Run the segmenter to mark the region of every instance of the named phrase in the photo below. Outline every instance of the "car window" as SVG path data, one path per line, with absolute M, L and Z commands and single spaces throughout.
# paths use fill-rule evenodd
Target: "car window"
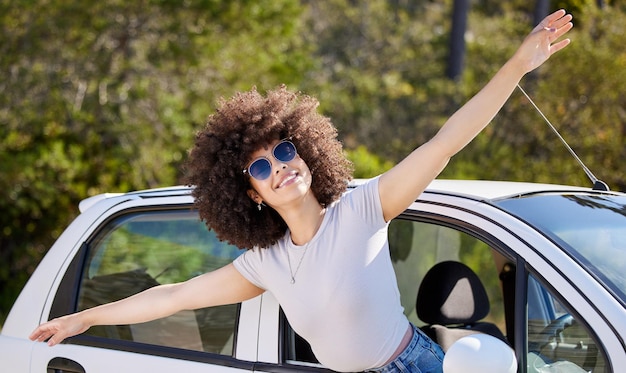
M 428 270 L 437 263 L 445 261 L 456 261 L 464 263 L 476 273 L 485 287 L 490 303 L 490 311 L 485 320 L 496 324 L 504 332 L 505 324 L 502 290 L 499 278 L 499 273 L 493 251 L 488 244 L 477 238 L 458 229 L 438 224 L 400 219 L 394 219 L 389 226 L 389 243 L 392 260 L 396 274 L 401 297 L 401 302 L 410 321 L 419 327 L 425 324 L 416 314 L 416 299 L 419 287 Z
M 194 210 L 174 210 L 170 211 L 146 211 L 127 213 L 108 222 L 88 244 L 78 294 L 77 309 L 81 310 L 118 300 L 157 285 L 184 281 L 198 275 L 218 268 L 232 261 L 241 251 L 237 248 L 217 240 L 213 232 L 208 231 Z M 85 334 L 93 336 L 201 351 L 232 356 L 239 308 L 238 304 L 188 311 L 183 311 L 169 317 L 141 324 L 91 327 Z
M 426 324 L 416 315 L 416 300 L 420 284 L 429 269 L 437 263 L 445 261 L 459 261 L 469 266 L 478 276 L 485 287 L 490 303 L 490 313 L 483 321 L 495 324 L 504 335 L 506 330 L 502 288 L 494 252 L 487 243 L 461 230 L 437 224 L 398 218 L 389 223 L 389 238 L 390 252 L 399 287 L 402 305 L 409 320 L 421 328 Z M 309 365 L 317 362 L 307 342 L 295 333 L 282 314 L 283 330 L 283 362 L 301 365 Z
M 321 366 L 311 349 L 310 344 L 295 332 L 287 320 L 284 313 L 281 308 L 280 317 L 281 328 L 283 331 L 282 339 L 284 348 L 282 349 L 283 353 L 282 361 L 289 364 L 315 366 Z
M 555 241 L 599 281 L 624 305 L 626 305 L 626 248 L 626 196 L 620 195 L 579 193 L 566 195 L 545 193 L 517 198 L 508 199 L 497 202 L 498 206 L 518 216 Z
M 535 277 L 530 275 L 528 281 L 528 316 L 527 323 L 528 333 L 527 337 L 528 345 L 528 373 L 566 372 L 592 372 L 597 373 L 610 372 L 605 359 L 605 353 L 601 345 L 597 343 L 593 335 L 585 324 L 554 296 L 552 292 Z

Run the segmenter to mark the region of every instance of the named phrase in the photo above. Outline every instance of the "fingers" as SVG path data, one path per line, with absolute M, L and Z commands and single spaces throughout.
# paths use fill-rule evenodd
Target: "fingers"
M 557 52 L 565 47 L 570 43 L 570 39 L 565 39 L 551 45 L 550 49 L 550 53 L 551 55 Z
M 569 39 L 558 40 L 573 28 L 572 17 L 563 10 L 559 10 L 544 18 L 531 32 L 526 38 L 516 53 L 515 59 L 526 73 L 533 70 L 542 64 L 555 53 L 566 47 L 570 43 Z
M 555 33 L 554 39 L 558 38 L 570 30 L 574 26 L 571 22 L 573 18 L 571 14 L 567 14 L 565 10 L 561 9 L 545 17 L 533 31 L 542 31 L 551 33 Z
M 65 334 L 62 330 L 54 321 L 53 321 L 42 324 L 33 331 L 29 337 L 30 340 L 37 342 L 42 342 L 47 341 L 49 346 L 53 346 L 61 342 L 65 339 Z
M 549 50 L 551 55 L 566 47 L 570 43 L 570 39 L 565 39 L 555 43 L 552 42 L 559 39 L 573 28 L 572 17 L 570 14 L 566 14 L 555 20 L 550 23 L 546 30 L 549 33 L 548 40 L 551 44 Z
M 542 27 L 553 28 L 553 27 L 558 29 L 572 20 L 572 15 L 566 13 L 565 9 L 560 9 L 549 15 L 544 18 L 540 24 Z
M 573 28 L 573 23 L 571 22 L 572 16 L 568 14 L 567 16 L 560 19 L 556 22 L 543 29 L 551 34 L 550 36 L 552 40 L 556 40 L 565 34 Z
M 61 342 L 66 338 L 59 336 L 59 334 L 55 334 L 48 340 L 47 344 L 51 347 Z
M 554 42 L 563 36 L 573 28 L 573 23 L 571 22 L 573 18 L 571 14 L 567 14 L 565 10 L 561 9 L 549 15 L 544 18 L 537 27 L 532 31 L 538 35 L 541 35 L 545 43 L 544 48 L 547 48 L 548 57 L 564 48 L 570 43 L 570 39 L 566 39 Z
M 550 56 L 564 48 L 568 45 L 570 44 L 570 39 L 564 39 L 560 41 L 552 44 L 551 43 L 549 51 L 550 55 Z
M 30 334 L 29 339 L 35 341 L 40 341 L 45 340 L 45 336 L 46 334 L 44 329 L 43 331 L 43 325 L 42 325 L 38 327 Z
M 42 324 L 37 328 L 33 331 L 29 337 L 29 339 L 38 342 L 42 342 L 47 340 L 56 333 L 50 329 L 49 328 L 47 324 Z

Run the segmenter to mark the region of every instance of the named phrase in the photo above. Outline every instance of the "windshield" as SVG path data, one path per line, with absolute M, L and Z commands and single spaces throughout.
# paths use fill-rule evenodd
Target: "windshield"
M 626 195 L 576 194 L 540 194 L 521 198 L 498 201 L 497 205 L 521 218 L 551 238 L 566 250 L 595 276 L 605 287 L 626 305 Z

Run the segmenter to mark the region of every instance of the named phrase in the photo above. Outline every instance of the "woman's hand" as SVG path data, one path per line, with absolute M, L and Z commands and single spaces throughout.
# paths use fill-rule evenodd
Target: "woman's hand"
M 73 314 L 54 319 L 40 325 L 33 331 L 29 337 L 32 341 L 42 342 L 48 340 L 48 345 L 53 346 L 61 342 L 65 339 L 84 332 L 90 327 L 84 321 L 81 314 Z
M 533 70 L 542 64 L 553 54 L 564 48 L 570 43 L 570 39 L 557 40 L 567 33 L 573 26 L 572 21 L 572 16 L 561 9 L 545 17 L 531 32 L 525 39 L 511 60 L 517 61 L 524 74 Z

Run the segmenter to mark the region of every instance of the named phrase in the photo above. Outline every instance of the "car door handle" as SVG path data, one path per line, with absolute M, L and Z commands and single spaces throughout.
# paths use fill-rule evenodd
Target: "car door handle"
M 85 369 L 78 363 L 72 360 L 66 358 L 58 357 L 54 357 L 48 364 L 47 369 L 47 373 L 85 373 Z

